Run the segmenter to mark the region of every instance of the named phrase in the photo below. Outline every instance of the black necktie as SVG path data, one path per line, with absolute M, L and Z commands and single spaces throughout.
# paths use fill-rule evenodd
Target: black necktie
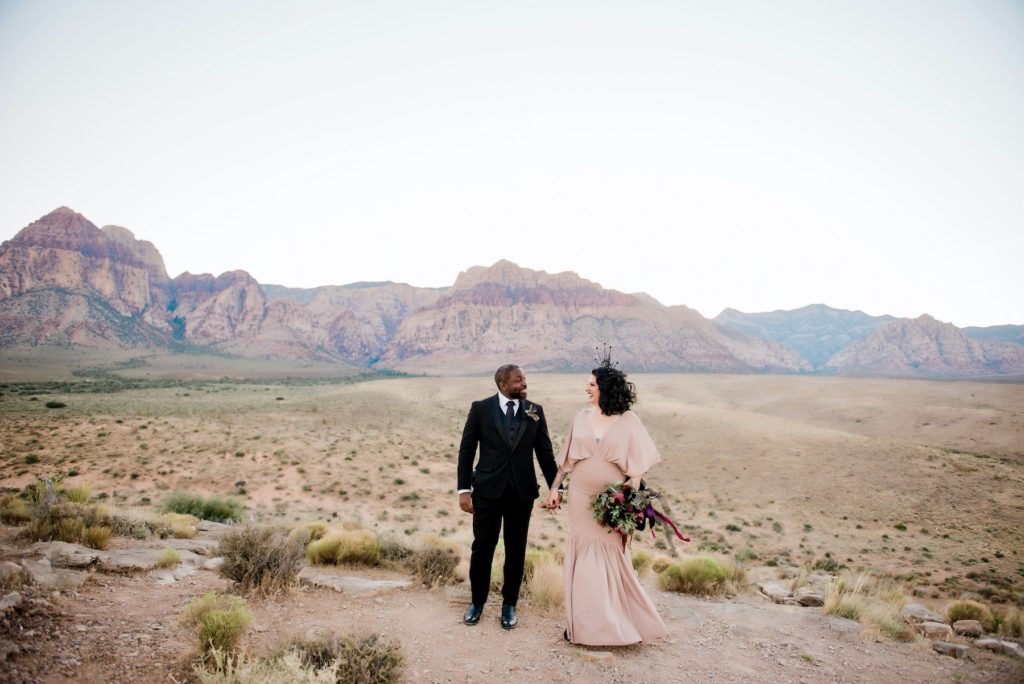
M 510 400 L 507 403 L 506 419 L 507 419 L 510 430 L 514 420 L 515 412 L 515 402 Z

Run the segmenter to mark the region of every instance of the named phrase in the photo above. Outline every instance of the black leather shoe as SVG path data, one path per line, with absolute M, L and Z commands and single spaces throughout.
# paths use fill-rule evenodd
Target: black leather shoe
M 467 625 L 475 625 L 479 622 L 482 612 L 482 605 L 480 608 L 474 604 L 470 604 L 464 616 L 464 623 Z
M 503 604 L 501 611 L 501 625 L 503 629 L 508 630 L 514 629 L 517 623 L 517 619 L 515 606 L 508 604 Z

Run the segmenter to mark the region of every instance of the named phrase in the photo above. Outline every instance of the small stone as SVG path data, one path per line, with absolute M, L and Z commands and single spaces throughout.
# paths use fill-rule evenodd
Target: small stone
M 917 627 L 917 630 L 928 639 L 937 640 L 947 639 L 953 637 L 953 630 L 949 625 L 937 622 L 929 622 L 920 623 Z
M 947 622 L 945 618 L 920 604 L 909 604 L 902 609 L 901 614 L 903 618 L 912 623 L 933 622 L 943 623 Z
M 214 557 L 207 561 L 202 565 L 202 569 L 205 570 L 215 571 L 218 570 L 225 560 L 224 557 Z
M 940 641 L 935 641 L 932 645 L 934 650 L 941 654 L 950 656 L 954 658 L 961 658 L 965 656 L 969 650 L 967 646 Z
M 984 629 L 980 622 L 975 620 L 964 619 L 966 620 L 959 620 L 953 623 L 952 627 L 955 633 L 959 635 L 971 637 L 981 637 L 984 633 Z

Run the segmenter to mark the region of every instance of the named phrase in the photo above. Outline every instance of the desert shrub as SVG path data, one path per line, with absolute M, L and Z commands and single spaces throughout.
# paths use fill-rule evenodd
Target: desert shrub
M 550 609 L 564 605 L 564 578 L 562 566 L 549 552 L 539 552 L 531 560 L 529 574 L 525 576 L 525 591 L 532 605 L 541 609 Z
M 82 538 L 82 543 L 88 547 L 101 550 L 108 548 L 112 532 L 111 528 L 104 526 L 90 526 L 85 528 Z
M 218 570 L 222 576 L 233 581 L 238 589 L 244 593 L 257 592 L 265 596 L 272 595 L 288 589 L 294 584 L 301 569 L 303 546 L 301 540 L 288 538 L 280 531 L 270 527 L 248 525 L 241 528 L 228 530 L 219 543 L 218 552 L 224 559 Z
M 854 574 L 847 572 L 832 580 L 826 590 L 824 609 L 825 614 L 858 621 L 885 638 L 901 641 L 910 641 L 916 638 L 914 631 L 902 618 L 899 611 L 907 599 L 902 586 L 893 580 L 876 578 L 866 573 Z
M 61 493 L 66 500 L 73 503 L 86 504 L 92 499 L 92 492 L 91 487 L 87 484 L 82 483 L 78 485 L 63 487 Z
M 642 549 L 638 549 L 631 554 L 631 561 L 633 569 L 640 575 L 651 566 L 653 558 L 651 554 L 647 551 Z
M 977 601 L 965 599 L 961 599 L 953 602 L 947 606 L 946 612 L 946 616 L 950 623 L 965 619 L 976 620 L 980 623 L 986 631 L 991 631 L 995 625 L 994 617 L 990 609 L 985 605 Z
M 427 586 L 451 584 L 456 581 L 455 570 L 460 560 L 460 554 L 457 547 L 452 543 L 446 542 L 437 537 L 432 537 L 427 540 L 408 558 L 406 562 L 411 571 Z
M 314 521 L 300 524 L 294 527 L 289 534 L 289 539 L 301 539 L 301 543 L 305 545 L 312 541 L 319 540 L 326 534 L 328 527 L 327 522 L 318 521 Z
M 178 619 L 181 625 L 192 630 L 197 638 L 200 652 L 205 660 L 214 649 L 227 654 L 234 653 L 241 638 L 251 621 L 251 614 L 244 601 L 238 597 L 209 593 L 190 601 Z
M 1009 605 L 998 608 L 993 615 L 996 630 L 999 635 L 1018 639 L 1024 637 L 1024 611 L 1017 607 L 1012 605 Z
M 52 400 L 47 402 L 43 405 L 47 408 L 52 409 L 56 409 L 65 408 L 68 404 L 58 401 Z
M 708 556 L 698 556 L 685 559 L 676 563 L 672 563 L 658 575 L 658 583 L 663 590 L 706 596 L 735 594 L 745 578 L 744 572 L 728 562 L 717 560 Z
M 233 499 L 216 497 L 204 498 L 200 496 L 183 492 L 175 492 L 169 496 L 164 505 L 164 509 L 169 512 L 193 515 L 200 519 L 223 523 L 241 522 L 244 512 L 241 503 Z
M 194 515 L 170 512 L 163 515 L 158 519 L 159 527 L 156 531 L 162 538 L 166 536 L 171 536 L 178 539 L 193 539 L 197 534 L 196 526 L 199 522 L 199 518 Z
M 380 553 L 380 558 L 385 561 L 400 563 L 409 559 L 415 552 L 415 551 L 392 535 L 379 539 Z
M 673 562 L 671 558 L 662 555 L 658 555 L 653 558 L 651 562 L 651 569 L 657 574 L 659 574 L 665 570 Z
M 346 530 L 331 533 L 319 540 L 310 543 L 306 549 L 306 555 L 310 562 L 317 564 L 354 564 L 377 565 L 380 561 L 380 544 L 374 534 L 364 530 Z
M 86 526 L 81 518 L 72 518 L 62 518 L 56 521 L 55 530 L 55 537 L 61 541 L 72 543 L 77 543 L 82 540 L 85 532 Z
M 335 684 L 338 680 L 336 667 L 316 668 L 304 665 L 300 656 L 292 652 L 288 652 L 277 658 L 265 659 L 251 659 L 243 654 L 231 655 L 216 649 L 211 649 L 205 662 L 194 665 L 193 670 L 201 684 Z
M 0 500 L 0 519 L 4 524 L 13 525 L 20 525 L 28 522 L 31 518 L 30 510 L 25 500 L 18 496 L 14 495 L 5 495 Z
M 307 640 L 294 642 L 288 650 L 298 655 L 306 667 L 319 668 L 336 667 L 336 681 L 357 684 L 388 684 L 400 681 L 404 658 L 398 644 L 373 633 L 354 633 L 338 635 L 321 635 Z
M 168 547 L 163 549 L 156 562 L 154 567 L 161 568 L 171 568 L 176 566 L 181 560 L 181 553 L 175 548 Z
M 141 540 L 146 539 L 153 534 L 155 525 L 150 521 L 140 519 L 132 515 L 123 513 L 110 514 L 108 524 L 116 535 Z

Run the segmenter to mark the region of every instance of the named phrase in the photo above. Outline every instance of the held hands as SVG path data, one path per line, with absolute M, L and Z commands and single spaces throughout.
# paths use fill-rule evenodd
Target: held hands
M 556 489 L 552 489 L 547 500 L 539 505 L 539 507 L 553 512 L 559 509 L 562 497 L 562 490 Z

